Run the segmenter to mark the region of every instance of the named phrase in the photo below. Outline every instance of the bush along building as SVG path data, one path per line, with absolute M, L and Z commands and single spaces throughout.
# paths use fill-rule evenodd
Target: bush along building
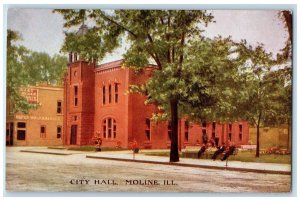
M 159 111 L 155 105 L 145 105 L 146 97 L 140 94 L 132 93 L 127 93 L 129 86 L 144 83 L 149 79 L 155 67 L 150 65 L 144 70 L 137 73 L 128 68 L 124 68 L 121 60 L 99 65 L 79 59 L 76 53 L 69 53 L 69 59 L 68 70 L 65 77 L 64 84 L 64 136 L 63 141 L 64 145 L 77 145 L 81 146 L 94 144 L 95 137 L 102 137 L 102 147 L 118 147 L 129 148 L 131 142 L 136 141 L 140 148 L 147 148 L 151 149 L 160 148 L 169 148 L 171 143 L 170 140 L 171 129 L 167 122 L 152 122 L 151 119 L 152 114 Z M 182 148 L 189 146 L 201 145 L 206 135 L 208 139 L 213 137 L 217 139 L 219 145 L 224 142 L 233 141 L 237 145 L 241 145 L 248 144 L 249 138 L 249 126 L 247 122 L 221 123 L 216 122 L 190 123 L 183 119 L 178 122 L 179 133 L 178 131 L 179 147 Z

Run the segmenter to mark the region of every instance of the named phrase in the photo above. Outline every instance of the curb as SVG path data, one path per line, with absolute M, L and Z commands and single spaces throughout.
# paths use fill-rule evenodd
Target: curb
M 38 151 L 24 150 L 20 150 L 20 152 L 35 153 L 44 154 L 59 155 L 73 155 L 71 154 L 66 153 L 62 153 L 48 152 Z
M 128 159 L 116 158 L 106 157 L 96 156 L 92 156 L 86 155 L 86 158 L 99 159 L 110 160 L 127 162 L 144 163 L 152 164 L 169 165 L 176 166 L 189 167 L 202 168 L 211 169 L 226 170 L 235 171 L 248 172 L 261 173 L 276 174 L 287 175 L 291 175 L 291 172 L 289 171 L 282 171 L 270 170 L 254 169 L 244 168 L 226 167 L 214 166 L 204 165 L 192 164 L 180 163 L 162 162 L 156 161 L 140 160 Z

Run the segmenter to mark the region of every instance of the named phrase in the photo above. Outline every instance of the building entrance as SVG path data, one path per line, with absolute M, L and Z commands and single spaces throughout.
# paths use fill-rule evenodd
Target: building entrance
M 76 145 L 77 137 L 77 125 L 72 125 L 71 128 L 71 133 L 70 144 L 72 145 Z

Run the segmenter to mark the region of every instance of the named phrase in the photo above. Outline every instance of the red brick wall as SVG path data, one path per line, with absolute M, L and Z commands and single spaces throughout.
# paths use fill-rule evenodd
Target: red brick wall
M 95 80 L 94 71 L 95 65 L 91 63 L 81 61 L 77 61 L 69 65 L 68 73 L 66 77 L 65 84 L 65 95 L 66 99 L 65 103 L 65 107 L 67 111 L 67 115 L 65 119 L 66 123 L 66 127 L 65 132 L 66 133 L 64 141 L 66 145 L 70 145 L 71 125 L 77 125 L 77 145 L 84 145 L 91 144 L 92 140 L 91 139 L 93 135 L 94 131 L 94 103 L 95 99 L 94 94 L 94 78 Z M 78 102 L 76 107 L 74 101 L 74 86 L 78 86 Z M 73 119 L 76 115 L 77 120 Z
M 107 147 L 116 147 L 119 140 L 122 147 L 127 147 L 128 125 L 127 116 L 126 116 L 128 108 L 125 106 L 129 95 L 126 94 L 127 87 L 126 86 L 126 75 L 128 70 L 123 69 L 118 67 L 113 69 L 96 69 L 95 80 L 95 87 L 94 91 L 95 95 L 95 119 L 94 117 L 95 132 L 100 132 L 100 135 L 103 140 L 102 146 Z M 103 120 L 106 118 L 111 118 L 115 119 L 117 127 L 116 128 L 117 133 L 116 138 L 104 138 L 103 133 Z M 118 103 L 115 102 L 115 84 L 118 84 Z M 109 97 L 108 88 L 111 84 L 111 103 L 109 103 Z M 103 104 L 103 86 L 105 86 L 105 99 L 106 104 Z
M 99 135 L 103 140 L 102 147 L 116 147 L 119 141 L 122 147 L 128 148 L 129 142 L 135 139 L 141 148 L 166 148 L 170 146 L 168 134 L 168 126 L 167 122 L 161 122 L 159 123 L 151 122 L 150 140 L 147 140 L 145 131 L 146 129 L 146 118 L 151 118 L 152 114 L 158 110 L 154 105 L 145 105 L 146 98 L 140 94 L 128 94 L 127 91 L 130 85 L 145 83 L 151 75 L 152 70 L 148 69 L 137 73 L 130 69 L 121 67 L 121 61 L 113 62 L 95 67 L 94 65 L 86 62 L 78 61 L 69 65 L 68 74 L 65 81 L 65 108 L 67 116 L 65 118 L 65 133 L 64 144 L 70 145 L 70 137 L 71 125 L 78 125 L 77 145 L 82 145 L 93 144 L 92 137 Z M 198 123 L 190 122 L 188 129 L 188 141 L 185 140 L 185 118 L 178 123 L 179 133 L 179 143 L 183 149 L 186 146 L 193 146 L 202 144 L 202 126 Z M 238 145 L 243 144 L 247 144 L 249 139 L 249 126 L 247 122 L 238 122 L 232 124 L 232 139 Z M 103 121 L 108 118 L 113 118 L 116 122 L 116 138 L 104 138 L 103 127 Z M 228 141 L 228 124 L 222 124 L 217 122 L 215 132 L 219 139 L 219 144 Z M 74 86 L 78 85 L 78 106 L 74 107 Z M 206 131 L 209 139 L 212 137 L 212 123 L 207 123 Z M 118 103 L 115 102 L 115 84 L 118 83 Z M 243 131 L 242 139 L 239 138 L 239 125 L 242 125 Z M 103 105 L 103 86 L 106 87 L 105 93 L 106 103 Z M 108 88 L 111 84 L 111 104 L 109 100 Z M 77 120 L 73 120 L 76 114 Z

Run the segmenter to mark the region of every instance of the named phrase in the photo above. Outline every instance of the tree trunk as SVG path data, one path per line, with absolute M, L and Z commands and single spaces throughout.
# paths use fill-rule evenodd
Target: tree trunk
M 259 131 L 260 126 L 261 125 L 257 124 L 257 141 L 256 146 L 257 144 L 256 151 L 256 157 L 259 157 L 260 147 L 260 140 L 259 142 L 260 134 L 260 129 Z
M 172 133 L 171 138 L 171 143 L 170 158 L 170 162 L 178 162 L 179 160 L 178 143 L 178 100 L 175 98 L 174 98 L 170 100 L 171 112 L 171 129 Z

